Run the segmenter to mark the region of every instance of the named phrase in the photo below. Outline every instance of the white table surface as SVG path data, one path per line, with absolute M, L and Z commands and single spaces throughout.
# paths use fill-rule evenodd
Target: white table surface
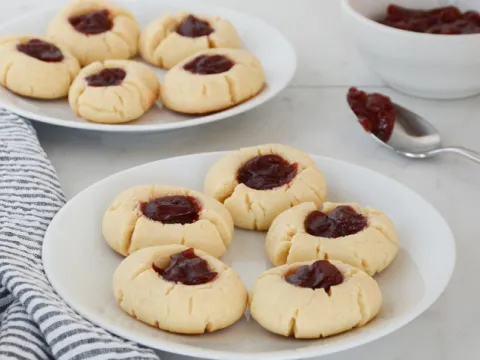
M 55 166 L 68 198 L 106 176 L 139 164 L 178 155 L 227 149 L 270 142 L 278 142 L 296 146 L 308 152 L 337 158 L 365 166 L 398 180 L 418 192 L 439 209 L 449 223 L 456 237 L 458 254 L 457 265 L 453 278 L 445 293 L 429 310 L 409 325 L 389 336 L 359 348 L 322 358 L 326 360 L 453 360 L 458 358 L 475 359 L 480 355 L 479 331 L 480 314 L 478 307 L 480 292 L 480 281 L 476 277 L 480 270 L 480 262 L 476 259 L 480 252 L 479 220 L 480 210 L 480 166 L 453 155 L 426 161 L 417 161 L 404 159 L 380 147 L 366 135 L 356 123 L 345 103 L 345 94 L 349 86 L 354 85 L 370 90 L 379 89 L 399 103 L 409 107 L 431 120 L 443 134 L 446 143 L 466 146 L 480 151 L 480 97 L 454 101 L 428 101 L 409 97 L 383 87 L 382 82 L 363 65 L 352 45 L 344 35 L 340 22 L 340 0 L 207 0 L 208 2 L 231 7 L 262 18 L 279 28 L 294 44 L 299 56 L 299 68 L 291 86 L 270 102 L 257 109 L 223 122 L 173 132 L 144 135 L 126 135 L 94 133 L 36 124 L 41 143 Z M 35 7 L 66 3 L 60 0 L 0 0 L 0 23 Z M 162 360 L 187 360 L 182 356 L 162 353 Z

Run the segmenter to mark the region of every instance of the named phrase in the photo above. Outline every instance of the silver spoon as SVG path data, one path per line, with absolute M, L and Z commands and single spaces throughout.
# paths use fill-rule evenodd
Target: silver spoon
M 456 153 L 476 162 L 480 164 L 480 153 L 466 148 L 454 146 L 444 147 L 442 144 L 440 134 L 427 120 L 415 113 L 397 104 L 393 104 L 396 110 L 396 114 L 395 123 L 392 134 L 386 143 L 372 134 L 375 140 L 390 149 L 404 156 L 411 158 L 428 158 L 443 153 Z

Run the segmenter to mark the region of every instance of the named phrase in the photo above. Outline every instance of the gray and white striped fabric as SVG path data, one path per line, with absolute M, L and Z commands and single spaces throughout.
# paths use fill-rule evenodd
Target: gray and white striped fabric
M 56 173 L 39 144 L 34 130 L 28 121 L 0 109 L 0 359 L 73 359 L 77 360 L 158 359 L 153 351 L 117 337 L 90 323 L 70 309 L 53 290 L 46 278 L 41 260 L 41 251 L 44 234 L 52 218 L 63 205 L 65 201 Z

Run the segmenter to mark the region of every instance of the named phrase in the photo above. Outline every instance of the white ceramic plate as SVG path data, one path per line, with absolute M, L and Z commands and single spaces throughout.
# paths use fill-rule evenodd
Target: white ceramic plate
M 209 153 L 162 160 L 130 169 L 104 179 L 80 193 L 61 209 L 50 225 L 44 241 L 43 258 L 46 274 L 59 295 L 73 308 L 89 320 L 120 336 L 154 348 L 187 355 L 215 359 L 230 359 L 273 360 L 306 358 L 336 352 L 375 340 L 403 326 L 427 309 L 439 296 L 445 288 L 453 271 L 455 260 L 455 246 L 452 234 L 446 222 L 436 210 L 420 196 L 394 180 L 364 168 L 329 158 L 313 157 L 324 172 L 329 185 L 329 201 L 354 201 L 380 209 L 387 213 L 397 226 L 401 250 L 392 265 L 377 277 L 384 297 L 383 307 L 376 319 L 366 326 L 344 334 L 321 340 L 304 341 L 281 337 L 267 332 L 247 316 L 231 327 L 221 331 L 199 336 L 186 336 L 171 334 L 151 327 L 129 317 L 117 306 L 112 293 L 112 274 L 122 258 L 107 246 L 101 235 L 101 220 L 106 209 L 118 193 L 132 186 L 153 183 L 167 183 L 202 190 L 204 176 L 208 168 L 220 157 L 222 153 Z M 270 267 L 264 252 L 264 233 L 236 229 L 232 245 L 222 260 L 236 269 L 250 290 L 259 274 Z
M 148 0 L 136 1 L 120 0 L 115 2 L 133 12 L 142 28 L 146 26 L 149 22 L 167 12 L 175 12 L 183 10 L 204 14 L 214 14 L 230 20 L 237 29 L 243 42 L 243 46 L 259 58 L 265 70 L 266 80 L 266 86 L 260 94 L 244 103 L 224 111 L 204 116 L 189 116 L 170 112 L 158 104 L 138 120 L 125 124 L 113 125 L 92 123 L 75 116 L 65 99 L 52 101 L 33 100 L 15 95 L 4 88 L 0 86 L 0 106 L 20 115 L 34 120 L 67 127 L 91 130 L 119 132 L 143 132 L 162 131 L 198 125 L 224 119 L 247 111 L 269 100 L 285 88 L 293 76 L 296 69 L 296 54 L 289 42 L 275 29 L 261 20 L 235 11 L 216 7 L 194 0 Z M 15 19 L 0 26 L 0 36 L 25 34 L 36 35 L 43 35 L 48 23 L 57 12 L 58 8 L 37 10 Z M 161 81 L 165 71 L 153 67 Z

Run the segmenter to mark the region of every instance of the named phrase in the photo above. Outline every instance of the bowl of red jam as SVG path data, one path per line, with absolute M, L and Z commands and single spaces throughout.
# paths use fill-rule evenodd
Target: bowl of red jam
M 357 47 L 362 57 L 371 70 L 381 77 L 386 84 L 399 91 L 415 96 L 434 99 L 455 99 L 480 94 L 480 1 L 457 1 L 456 6 L 445 6 L 445 2 L 441 0 L 343 0 L 344 22 L 352 40 Z

